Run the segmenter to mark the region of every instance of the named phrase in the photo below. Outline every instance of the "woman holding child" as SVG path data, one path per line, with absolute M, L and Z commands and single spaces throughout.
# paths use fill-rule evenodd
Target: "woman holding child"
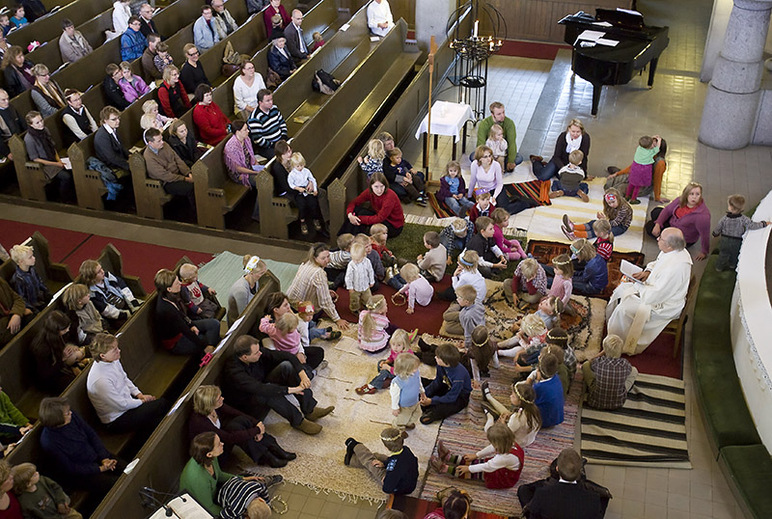
M 288 300 L 296 307 L 300 301 L 310 301 L 314 307 L 322 309 L 338 326 L 342 330 L 348 330 L 349 323 L 340 317 L 336 309 L 333 297 L 337 300 L 337 295 L 329 289 L 327 275 L 324 269 L 330 264 L 330 253 L 329 246 L 321 242 L 313 245 L 309 251 L 307 261 L 301 264 L 287 294 Z
M 694 245 L 699 238 L 701 245 L 701 252 L 694 258 L 698 261 L 704 260 L 709 253 L 710 239 L 710 212 L 705 203 L 702 194 L 702 187 L 699 183 L 691 182 L 684 189 L 680 197 L 663 208 L 659 207 L 654 209 L 651 214 L 651 220 L 645 224 L 645 229 L 648 234 L 656 238 L 660 236 L 662 230 L 668 227 L 674 227 L 681 230 L 688 247 Z
M 505 209 L 512 215 L 534 206 L 535 202 L 525 198 L 518 197 L 510 199 L 504 187 L 502 167 L 493 157 L 493 151 L 487 146 L 477 146 L 471 168 L 471 177 L 466 197 L 470 199 L 475 195 L 486 192 L 491 192 L 497 206 Z
M 549 162 L 545 164 L 542 157 L 533 155 L 531 157 L 533 173 L 540 180 L 545 181 L 556 176 L 559 170 L 569 163 L 568 157 L 571 152 L 575 150 L 579 150 L 583 152 L 584 156 L 580 166 L 583 171 L 587 174 L 587 163 L 590 146 L 590 136 L 586 133 L 583 125 L 581 121 L 577 119 L 572 119 L 568 124 L 566 130 L 559 135 L 556 142 L 554 153 Z
M 347 207 L 347 220 L 341 228 L 339 235 L 345 233 L 357 234 L 366 233 L 369 226 L 380 223 L 387 226 L 389 239 L 400 235 L 404 226 L 404 213 L 399 198 L 395 192 L 389 189 L 389 183 L 384 174 L 376 172 L 371 175 L 369 182 L 369 188 L 354 199 Z

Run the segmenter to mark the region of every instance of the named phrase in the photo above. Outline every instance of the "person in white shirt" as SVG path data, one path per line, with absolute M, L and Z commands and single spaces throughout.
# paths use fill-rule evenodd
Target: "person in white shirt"
M 114 10 L 112 16 L 114 32 L 120 35 L 127 31 L 129 18 L 131 17 L 130 0 L 117 0 L 113 5 Z
M 248 117 L 257 107 L 257 93 L 266 88 L 262 75 L 255 71 L 255 66 L 253 62 L 246 60 L 240 64 L 240 75 L 235 79 L 233 87 L 235 103 L 235 113 L 239 113 L 243 112 Z
M 120 361 L 121 353 L 116 336 L 105 333 L 99 333 L 90 347 L 94 360 L 87 377 L 87 392 L 100 420 L 110 432 L 116 433 L 139 430 L 149 432 L 159 423 L 170 407 L 169 403 L 163 398 L 157 399 L 153 396 L 143 394 L 129 379 Z
M 395 25 L 393 19 L 388 0 L 373 0 L 367 8 L 367 20 L 368 26 L 372 33 L 381 37 L 385 36 L 391 28 Z

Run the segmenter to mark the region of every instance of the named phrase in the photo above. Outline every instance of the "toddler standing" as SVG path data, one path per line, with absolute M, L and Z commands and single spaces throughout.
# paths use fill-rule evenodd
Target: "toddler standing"
M 564 310 L 569 311 L 569 303 L 573 289 L 573 285 L 572 280 L 574 272 L 573 264 L 569 255 L 565 254 L 560 254 L 552 259 L 552 263 L 554 275 L 548 295 L 556 297 L 560 299 L 563 305 Z
M 385 297 L 379 294 L 370 299 L 366 304 L 366 310 L 360 312 L 359 317 L 358 336 L 360 348 L 365 351 L 373 353 L 378 352 L 384 349 L 388 343 L 389 335 L 387 329 L 390 323 L 387 316 L 388 306 Z
M 411 349 L 411 344 L 408 332 L 402 329 L 396 329 L 389 340 L 390 350 L 390 355 L 385 359 L 378 360 L 378 374 L 370 382 L 359 387 L 355 391 L 358 395 L 372 394 L 383 388 L 387 387 L 388 383 L 395 377 L 395 362 L 398 356 L 403 353 L 413 353 Z
M 518 482 L 523 465 L 524 457 L 524 450 L 515 442 L 513 432 L 504 423 L 496 423 L 486 430 L 486 435 L 490 443 L 487 447 L 473 455 L 459 455 L 453 454 L 446 448 L 440 439 L 438 446 L 438 456 L 432 456 L 429 463 L 437 472 L 465 479 L 481 480 L 485 482 L 486 488 L 495 489 L 513 488 Z
M 351 259 L 346 268 L 345 285 L 350 295 L 349 307 L 352 313 L 357 314 L 364 305 L 372 298 L 371 289 L 375 281 L 373 269 L 369 260 L 367 259 L 365 246 L 360 243 L 353 243 L 351 246 Z
M 298 209 L 301 232 L 303 235 L 307 235 L 309 231 L 306 221 L 308 218 L 312 219 L 315 230 L 322 231 L 321 212 L 318 200 L 318 191 L 317 182 L 308 168 L 306 168 L 306 162 L 302 154 L 296 152 L 291 155 L 290 161 L 292 168 L 287 177 L 288 186 L 295 191 L 294 201 Z
M 181 266 L 179 270 L 179 276 L 181 283 L 180 295 L 182 299 L 183 303 L 187 307 L 189 315 L 204 319 L 213 318 L 220 306 L 213 298 L 206 297 L 207 295 L 212 296 L 216 296 L 216 291 L 199 282 L 198 279 L 198 267 L 190 263 L 186 263 Z
M 494 232 L 493 237 L 500 250 L 507 256 L 508 260 L 526 259 L 527 255 L 523 249 L 519 241 L 514 239 L 510 240 L 505 238 L 503 233 L 503 229 L 508 224 L 510 215 L 506 209 L 502 208 L 495 208 L 491 214 L 494 224 Z
M 639 191 L 641 187 L 647 187 L 652 184 L 652 180 L 654 157 L 659 153 L 661 137 L 656 135 L 654 136 L 642 136 L 639 140 L 639 145 L 636 149 L 633 162 L 630 168 L 629 181 L 626 193 L 626 197 L 632 205 L 641 203 L 637 198 Z
M 337 250 L 330 251 L 330 261 L 327 267 L 324 269 L 331 284 L 330 289 L 335 290 L 344 284 L 347 267 L 351 259 L 350 249 L 354 239 L 354 235 L 350 233 L 343 233 L 337 237 Z
M 508 144 L 504 137 L 504 132 L 502 127 L 498 124 L 493 124 L 490 129 L 488 137 L 485 144 L 487 146 L 492 150 L 494 160 L 499 163 L 503 171 L 507 171 L 506 163 Z
M 742 214 L 745 206 L 745 197 L 739 194 L 735 194 L 728 197 L 728 211 L 720 220 L 712 232 L 713 236 L 721 236 L 719 247 L 719 256 L 715 266 L 717 271 L 732 270 L 736 268 L 743 237 L 745 232 L 766 227 L 771 222 L 754 222 L 748 217 Z
M 399 354 L 396 358 L 394 366 L 394 377 L 390 386 L 391 406 L 393 418 L 393 426 L 402 431 L 415 428 L 416 420 L 420 418 L 421 410 L 419 402 L 424 392 L 419 373 L 420 361 L 412 352 L 405 352 Z
M 461 173 L 461 168 L 459 162 L 455 161 L 451 161 L 446 164 L 445 173 L 440 181 L 440 188 L 437 194 L 437 198 L 445 203 L 454 214 L 459 217 L 463 217 L 467 211 L 476 204 L 466 197 L 466 185 Z

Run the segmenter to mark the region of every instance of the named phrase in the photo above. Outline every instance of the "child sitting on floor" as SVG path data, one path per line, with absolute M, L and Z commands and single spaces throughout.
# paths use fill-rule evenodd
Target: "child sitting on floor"
M 212 296 L 216 296 L 216 291 L 199 282 L 198 279 L 198 267 L 189 263 L 184 263 L 179 270 L 179 276 L 181 284 L 180 295 L 184 304 L 188 310 L 188 314 L 196 318 L 205 319 L 214 318 L 215 314 L 221 306 L 212 298 L 206 298 L 207 295 Z
M 387 301 L 383 295 L 378 294 L 372 297 L 365 305 L 366 309 L 359 313 L 358 338 L 360 348 L 367 352 L 374 353 L 382 351 L 387 345 L 389 337 L 387 329 L 390 324 L 387 314 L 388 308 Z
M 563 388 L 560 379 L 556 376 L 559 365 L 558 359 L 553 354 L 546 354 L 541 356 L 537 370 L 526 380 L 533 385 L 536 395 L 535 405 L 538 407 L 542 418 L 542 428 L 552 427 L 563 422 L 564 418 L 564 397 Z
M 601 256 L 605 262 L 610 262 L 613 251 L 613 246 L 614 236 L 611 230 L 610 223 L 606 220 L 596 220 L 593 224 L 593 229 L 594 233 L 597 237 L 594 243 L 597 255 Z
M 500 269 L 505 269 L 507 265 L 507 259 L 503 252 L 499 249 L 493 237 L 495 227 L 493 221 L 490 217 L 482 216 L 476 220 L 475 225 L 477 232 L 467 244 L 467 249 L 476 251 L 479 257 L 478 264 L 478 271 L 485 277 L 489 278 Z
M 469 209 L 467 213 L 467 218 L 473 223 L 475 223 L 477 218 L 481 216 L 489 216 L 493 209 L 495 209 L 493 204 L 492 193 L 488 191 L 475 195 L 476 204 Z
M 448 257 L 447 262 L 455 253 L 459 253 L 467 248 L 467 244 L 474 234 L 474 224 L 472 221 L 460 218 L 454 218 L 450 224 L 442 230 L 439 237 L 440 243 L 445 249 Z
M 355 391 L 358 395 L 372 394 L 376 393 L 378 389 L 382 389 L 388 386 L 390 382 L 395 376 L 395 371 L 394 367 L 396 358 L 402 353 L 412 353 L 411 345 L 408 333 L 402 329 L 396 329 L 389 340 L 390 354 L 386 359 L 379 360 L 377 365 L 378 373 L 370 382 L 359 387 Z
M 547 345 L 557 346 L 563 351 L 564 363 L 567 369 L 568 376 L 569 380 L 573 380 L 577 367 L 577 361 L 574 349 L 570 346 L 568 333 L 562 328 L 556 327 L 548 331 L 546 338 Z
M 393 427 L 388 427 L 381 432 L 380 438 L 384 445 L 390 452 L 390 457 L 380 454 L 374 454 L 363 444 L 350 437 L 345 441 L 346 451 L 344 463 L 347 467 L 353 462 L 355 466 L 366 469 L 377 482 L 382 483 L 383 493 L 399 495 L 410 494 L 416 488 L 418 477 L 418 460 L 409 448 L 405 446 L 402 431 Z
M 604 338 L 602 350 L 582 365 L 582 370 L 587 391 L 586 403 L 590 407 L 609 410 L 618 409 L 624 405 L 628 393 L 634 384 L 638 371 L 627 359 L 621 358 L 622 349 L 624 342 L 619 336 L 611 334 Z
M 514 435 L 507 425 L 502 423 L 495 423 L 485 432 L 490 445 L 473 455 L 462 455 L 453 454 L 446 448 L 441 440 L 438 443 L 438 456 L 431 456 L 430 465 L 439 473 L 466 479 L 483 480 L 487 489 L 502 489 L 514 487 L 518 482 L 523 465 L 524 457 L 524 451 L 514 440 Z
M 457 348 L 450 343 L 439 344 L 436 350 L 435 360 L 437 366 L 435 380 L 421 379 L 426 392 L 419 397 L 422 409 L 421 423 L 428 424 L 448 417 L 462 410 L 467 407 L 472 389 L 471 378 L 465 367 L 460 364 L 461 354 Z
M 528 305 L 539 302 L 543 296 L 547 295 L 547 279 L 546 274 L 542 266 L 534 258 L 528 258 L 521 261 L 516 268 L 512 279 L 507 279 L 502 282 L 502 287 L 505 298 L 510 302 L 524 308 Z M 522 299 L 522 303 L 518 302 Z
M 354 241 L 354 235 L 350 233 L 344 233 L 337 237 L 337 250 L 330 251 L 330 261 L 327 267 L 324 269 L 330 284 L 330 288 L 334 291 L 345 283 L 345 276 L 348 264 L 351 260 L 350 248 Z
M 397 263 L 396 258 L 387 246 L 388 232 L 388 228 L 382 223 L 372 224 L 370 228 L 370 241 L 372 249 L 377 252 L 381 259 L 382 263 L 385 267 L 393 267 Z
M 527 255 L 523 249 L 519 241 L 514 239 L 510 240 L 505 238 L 503 234 L 503 228 L 507 226 L 509 221 L 510 216 L 506 209 L 502 208 L 497 208 L 492 211 L 491 217 L 494 223 L 494 233 L 493 237 L 496 244 L 499 248 L 510 261 L 521 259 L 526 259 Z
M 575 273 L 572 281 L 573 287 L 573 291 L 580 295 L 593 296 L 598 295 L 604 291 L 608 283 L 608 269 L 607 262 L 601 255 L 597 254 L 596 250 L 588 240 L 582 238 L 575 241 L 571 244 L 571 251 L 580 262 L 585 262 L 585 266 L 581 273 Z
M 470 335 L 472 329 L 479 324 L 484 324 L 485 310 L 482 304 L 477 301 L 477 289 L 472 285 L 466 284 L 457 287 L 455 290 L 456 296 L 456 303 L 451 305 L 443 314 L 443 322 L 445 333 L 452 335 L 464 335 L 466 340 L 467 328 Z
M 421 274 L 430 281 L 440 282 L 444 276 L 447 265 L 448 257 L 448 253 L 446 248 L 441 242 L 440 235 L 434 231 L 429 231 L 424 234 L 423 239 L 424 246 L 429 251 L 424 255 L 417 255 L 417 265 L 421 270 Z
M 460 164 L 456 161 L 451 161 L 446 164 L 444 176 L 440 179 L 440 188 L 437 193 L 436 198 L 441 201 L 457 216 L 463 218 L 467 211 L 476 204 L 466 197 L 466 185 L 461 173 L 461 169 Z
M 739 194 L 729 195 L 727 202 L 728 206 L 727 213 L 721 218 L 712 232 L 713 236 L 720 236 L 719 249 L 719 257 L 715 265 L 716 271 L 731 270 L 736 269 L 743 236 L 747 231 L 761 229 L 772 223 L 764 221 L 754 222 L 748 217 L 742 214 L 745 206 L 745 197 Z
M 464 365 L 473 376 L 476 368 L 480 377 L 486 378 L 490 376 L 489 366 L 492 362 L 495 368 L 499 368 L 499 362 L 497 354 L 497 344 L 495 340 L 490 337 L 487 328 L 483 325 L 478 325 L 472 330 L 471 337 L 471 343 L 466 345 L 466 353 L 463 359 Z
M 389 281 L 389 285 L 398 290 L 398 294 L 406 295 L 407 301 L 406 313 L 410 314 L 414 313 L 416 302 L 422 306 L 428 306 L 431 302 L 434 293 L 434 289 L 430 283 L 421 275 L 417 266 L 411 263 L 407 263 L 401 268 L 398 276 L 392 277 Z
M 317 368 L 324 359 L 324 349 L 318 346 L 311 346 L 304 348 L 301 342 L 301 336 L 298 330 L 299 319 L 297 315 L 290 311 L 281 316 L 274 322 L 272 316 L 267 315 L 262 318 L 259 325 L 259 330 L 264 333 L 271 339 L 276 350 L 286 352 L 296 356 L 304 366 L 310 377 L 312 376 L 310 372 Z
M 311 301 L 302 301 L 298 303 L 298 315 L 299 319 L 298 330 L 300 334 L 302 348 L 307 348 L 314 339 L 319 338 L 325 340 L 338 340 L 342 335 L 340 331 L 334 330 L 330 327 L 324 328 L 318 328 L 315 321 L 313 320 L 316 310 Z
M 485 427 L 486 432 L 496 421 L 505 422 L 514 434 L 516 443 L 524 448 L 533 443 L 541 426 L 541 414 L 535 404 L 536 395 L 532 385 L 525 381 L 521 381 L 511 385 L 510 403 L 514 406 L 514 412 L 509 412 L 506 407 L 492 396 L 487 382 L 482 383 L 483 409 L 487 417 Z
M 621 195 L 617 189 L 612 187 L 607 189 L 604 194 L 603 203 L 603 211 L 597 213 L 597 218 L 607 220 L 610 224 L 612 233 L 616 236 L 623 234 L 629 227 L 632 221 L 633 213 L 632 207 L 629 204 Z M 582 224 L 574 224 L 565 213 L 562 218 L 562 224 L 561 229 L 568 239 L 572 241 L 578 238 L 594 238 L 594 233 L 592 227 L 595 222 L 595 220 Z
M 509 357 L 515 359 L 515 368 L 517 372 L 524 373 L 528 373 L 532 371 L 531 365 L 536 362 L 539 353 L 546 343 L 547 328 L 542 320 L 536 313 L 527 315 L 521 320 L 520 329 L 513 337 L 499 343 L 498 355 L 501 357 Z
M 588 192 L 589 188 L 588 184 L 584 182 L 586 175 L 582 169 L 581 164 L 584 158 L 584 153 L 577 149 L 569 153 L 569 163 L 561 168 L 558 173 L 559 179 L 552 180 L 551 190 L 549 194 L 549 198 L 555 198 L 563 196 L 572 196 L 581 198 L 583 202 L 589 202 Z
M 424 389 L 421 383 L 421 378 L 419 373 L 420 361 L 412 352 L 405 352 L 397 355 L 394 366 L 394 376 L 390 389 L 392 415 L 394 416 L 392 425 L 405 433 L 405 429 L 413 429 L 421 413 L 420 398 L 424 393 Z
M 555 356 L 558 362 L 558 367 L 556 375 L 559 380 L 560 380 L 564 395 L 567 395 L 570 387 L 571 379 L 569 379 L 569 372 L 567 367 L 565 364 L 565 352 L 559 347 L 555 345 L 551 345 L 547 344 L 541 351 L 539 358 L 544 355 L 550 354 Z
M 375 281 L 374 275 L 371 263 L 367 260 L 365 246 L 360 243 L 353 243 L 351 247 L 351 260 L 348 264 L 345 277 L 345 285 L 350 295 L 349 308 L 352 313 L 358 314 L 361 308 L 366 305 L 372 296 L 371 289 Z

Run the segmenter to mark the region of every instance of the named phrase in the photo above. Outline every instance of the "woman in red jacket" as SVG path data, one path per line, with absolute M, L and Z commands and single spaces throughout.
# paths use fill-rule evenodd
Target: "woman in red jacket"
M 395 192 L 389 189 L 388 181 L 383 173 L 376 172 L 369 178 L 370 187 L 353 200 L 347 208 L 347 216 L 348 220 L 340 229 L 339 234 L 348 233 L 356 234 L 361 233 L 367 233 L 370 226 L 377 223 L 382 223 L 388 228 L 388 238 L 393 238 L 401 234 L 404 224 L 404 213 L 399 198 Z
M 194 99 L 197 103 L 193 110 L 193 120 L 198 130 L 199 135 L 202 142 L 215 146 L 227 136 L 228 132 L 227 128 L 230 123 L 230 121 L 217 104 L 213 102 L 212 89 L 209 85 L 200 84 L 196 89 Z
M 163 115 L 172 118 L 181 117 L 187 110 L 191 108 L 191 104 L 183 85 L 179 80 L 179 70 L 175 65 L 170 65 L 164 68 L 163 77 L 164 80 L 158 88 L 157 94 Z

